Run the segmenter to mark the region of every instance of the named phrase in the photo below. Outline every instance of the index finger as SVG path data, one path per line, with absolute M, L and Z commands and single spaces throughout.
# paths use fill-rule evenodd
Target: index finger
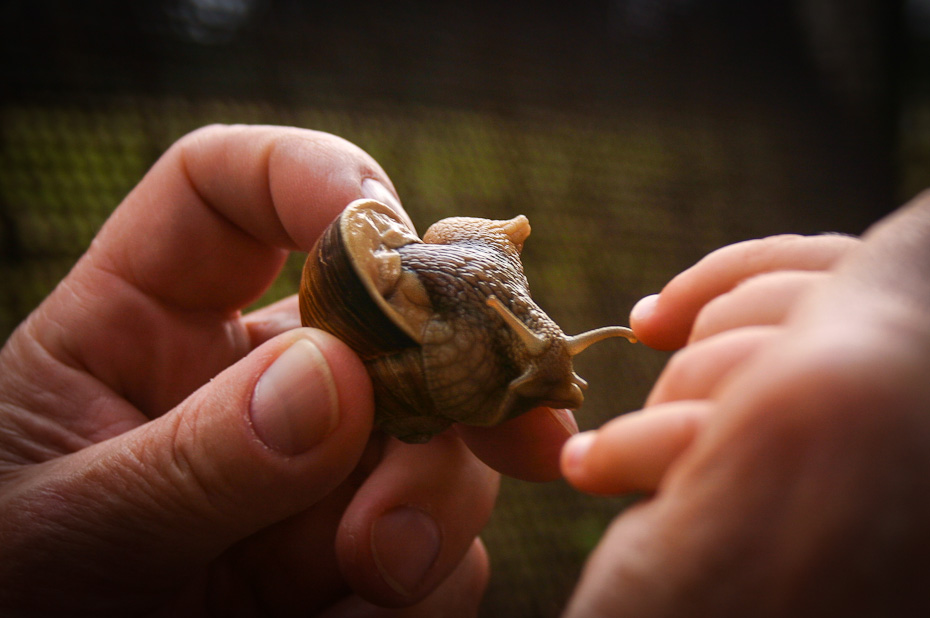
M 356 146 L 331 134 L 296 128 L 261 126 L 210 126 L 187 135 L 169 149 L 123 203 L 103 229 L 91 253 L 148 295 L 179 308 L 234 311 L 257 299 L 277 273 L 288 250 L 309 249 L 323 228 L 350 202 L 366 195 L 365 180 L 374 179 L 386 188 L 392 185 L 376 161 Z
M 88 250 L 63 283 L 30 318 L 30 328 L 24 330 L 42 344 L 38 349 L 91 376 L 152 417 L 170 408 L 253 347 L 237 312 L 258 298 L 275 279 L 290 249 L 308 249 L 322 230 L 350 202 L 363 196 L 381 199 L 402 213 L 386 174 L 371 157 L 355 145 L 330 134 L 294 128 L 263 126 L 210 126 L 187 135 L 168 149 L 107 221 Z M 77 408 L 76 387 L 63 388 Z M 86 397 L 92 402 L 97 395 L 96 389 Z
M 811 271 L 826 270 L 861 241 L 855 238 L 836 234 L 814 236 L 782 235 L 741 242 L 718 249 L 672 279 L 659 294 L 642 299 L 631 312 L 630 321 L 636 336 L 645 344 L 658 349 L 667 350 L 679 349 L 686 344 L 697 315 L 705 305 L 715 298 L 733 289 L 741 282 L 755 275 L 784 270 Z

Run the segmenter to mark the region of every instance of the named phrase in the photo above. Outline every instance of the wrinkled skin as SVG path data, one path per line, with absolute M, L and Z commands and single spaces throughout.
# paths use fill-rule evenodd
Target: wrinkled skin
M 362 196 L 388 202 L 404 215 L 386 175 L 365 152 L 334 136 L 300 129 L 216 126 L 191 133 L 168 150 L 113 214 L 72 272 L 10 338 L 0 353 L 0 612 L 5 616 L 257 615 L 474 615 L 488 578 L 488 560 L 477 535 L 489 516 L 498 488 L 498 470 L 535 481 L 558 477 L 558 450 L 576 427 L 567 412 L 540 409 L 495 430 L 447 432 L 425 445 L 405 445 L 372 433 L 371 387 L 360 361 L 344 344 L 320 331 L 300 328 L 295 297 L 250 315 L 240 313 L 272 282 L 290 250 L 307 250 L 344 205 Z

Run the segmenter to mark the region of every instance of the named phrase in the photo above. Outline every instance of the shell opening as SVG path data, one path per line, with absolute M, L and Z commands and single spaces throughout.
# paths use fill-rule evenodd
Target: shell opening
M 548 342 L 530 329 L 518 318 L 498 299 L 493 295 L 487 298 L 487 305 L 496 311 L 522 342 L 531 356 L 539 356 L 543 354 L 548 347 Z
M 632 330 L 628 328 L 619 326 L 612 326 L 597 329 L 566 338 L 566 346 L 570 355 L 575 356 L 583 351 L 593 344 L 608 338 L 617 337 L 623 337 L 632 343 L 636 343 L 637 340 Z

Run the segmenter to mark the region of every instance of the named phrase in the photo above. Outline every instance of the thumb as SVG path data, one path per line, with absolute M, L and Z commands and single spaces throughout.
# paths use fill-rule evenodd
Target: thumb
M 19 548 L 33 556 L 55 556 L 56 574 L 42 568 L 42 578 L 64 577 L 73 588 L 75 578 L 100 578 L 102 571 L 117 571 L 115 578 L 136 582 L 175 577 L 181 566 L 201 566 L 242 538 L 313 505 L 344 480 L 357 463 L 370 435 L 373 408 L 370 384 L 361 362 L 344 344 L 319 330 L 295 329 L 270 340 L 197 391 L 171 412 L 120 436 L 31 468 L 28 479 L 5 497 L 5 511 L 23 514 L 0 526 L 28 546 Z

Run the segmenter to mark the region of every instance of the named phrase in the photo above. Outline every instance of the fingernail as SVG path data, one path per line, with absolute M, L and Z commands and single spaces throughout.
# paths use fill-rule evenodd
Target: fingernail
M 395 195 L 382 183 L 378 180 L 374 178 L 367 178 L 362 181 L 361 187 L 362 197 L 378 201 L 388 206 L 402 218 L 411 228 L 415 230 L 413 223 Z
M 579 430 L 576 420 L 572 412 L 566 409 L 550 408 L 550 416 L 565 429 L 567 435 L 570 436 L 577 434 Z
M 659 296 L 658 294 L 652 294 L 641 299 L 635 304 L 630 313 L 630 319 L 631 323 L 644 320 L 648 320 L 654 312 Z
M 439 554 L 441 545 L 441 534 L 438 526 L 432 517 L 420 509 L 405 506 L 396 508 L 385 513 L 374 523 L 371 537 L 372 549 L 375 562 L 382 576 L 391 588 L 406 597 L 412 596 L 416 592 L 428 571 L 434 564 Z
M 567 440 L 563 448 L 561 457 L 563 472 L 572 470 L 576 470 L 583 466 L 584 461 L 590 449 L 596 438 L 596 431 L 587 431 L 576 434 Z
M 338 399 L 335 384 L 326 359 L 314 343 L 307 339 L 300 339 L 293 343 L 268 367 L 255 386 L 251 403 L 250 414 L 254 430 L 260 439 L 272 449 L 286 455 L 297 455 L 306 451 L 323 441 L 332 431 L 338 423 Z

